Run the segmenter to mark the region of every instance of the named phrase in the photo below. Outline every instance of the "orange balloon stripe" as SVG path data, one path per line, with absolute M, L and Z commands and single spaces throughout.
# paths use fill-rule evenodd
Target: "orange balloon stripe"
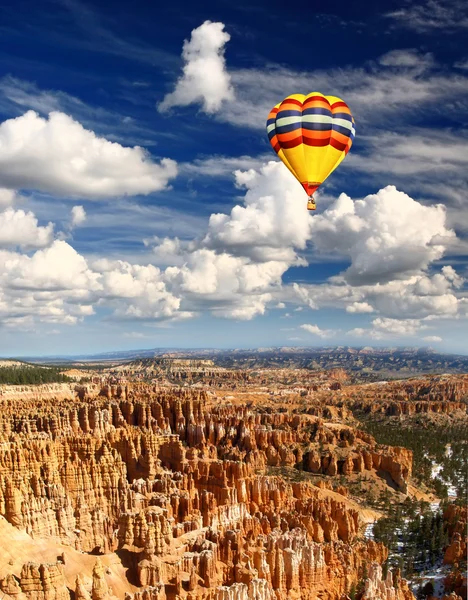
M 301 105 L 298 106 L 297 102 L 295 101 L 286 101 L 281 104 L 281 105 L 279 109 L 280 111 L 285 110 L 301 110 Z
M 351 115 L 349 108 L 346 103 L 342 102 L 336 102 L 331 105 L 331 108 L 333 112 L 347 112 Z M 340 110 L 337 109 L 339 108 Z
M 279 133 L 277 134 L 279 143 L 281 144 L 284 142 L 288 142 L 293 140 L 297 138 L 300 139 L 302 138 L 302 131 L 301 129 L 297 129 L 292 131 L 288 133 Z
M 329 140 L 332 132 L 330 130 L 326 131 L 314 130 L 307 130 L 303 129 L 302 131 L 302 135 L 304 139 L 319 139 L 323 140 L 324 139 Z
M 270 139 L 270 142 L 272 146 L 276 153 L 278 153 L 281 148 L 280 144 L 279 144 L 277 136 L 275 135 L 274 137 Z
M 324 108 L 322 109 L 330 110 L 330 106 L 327 101 L 322 98 L 313 97 L 308 99 L 304 102 L 303 109 L 304 110 L 310 108 Z
M 331 136 L 330 135 L 330 140 L 334 140 L 339 143 L 343 143 L 343 144 L 347 145 L 349 138 L 349 137 L 337 131 L 333 130 Z

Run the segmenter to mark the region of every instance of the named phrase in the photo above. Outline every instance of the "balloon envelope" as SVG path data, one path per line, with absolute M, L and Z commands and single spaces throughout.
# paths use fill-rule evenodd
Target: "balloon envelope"
M 271 145 L 285 165 L 302 185 L 310 198 L 316 190 L 343 160 L 351 147 L 355 133 L 354 119 L 348 106 L 340 98 L 333 96 L 325 96 L 317 91 L 307 95 L 297 94 L 289 96 L 270 111 L 267 122 L 267 131 Z

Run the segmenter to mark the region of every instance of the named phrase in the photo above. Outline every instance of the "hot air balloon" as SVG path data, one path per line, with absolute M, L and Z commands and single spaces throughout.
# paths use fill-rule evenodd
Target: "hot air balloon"
M 271 110 L 267 122 L 267 131 L 271 145 L 282 161 L 304 188 L 308 196 L 307 209 L 315 211 L 316 207 L 313 195 L 318 188 L 343 160 L 351 147 L 355 133 L 354 120 L 349 108 L 343 100 L 334 96 L 325 96 L 317 91 L 307 95 L 295 94 L 289 96 Z

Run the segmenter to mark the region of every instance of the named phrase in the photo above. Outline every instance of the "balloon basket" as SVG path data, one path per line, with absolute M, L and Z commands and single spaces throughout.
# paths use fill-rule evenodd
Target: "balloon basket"
M 308 198 L 307 209 L 310 210 L 316 210 L 316 206 L 315 201 L 312 195 Z

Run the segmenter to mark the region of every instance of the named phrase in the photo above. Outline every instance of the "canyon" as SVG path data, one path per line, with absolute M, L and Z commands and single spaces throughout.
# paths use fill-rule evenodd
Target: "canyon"
M 365 526 L 381 515 L 351 494 L 346 482 L 362 476 L 400 499 L 412 492 L 413 454 L 406 448 L 381 444 L 361 428 L 353 413 L 357 409 L 385 415 L 466 412 L 467 376 L 453 376 L 357 386 L 343 370 L 314 372 L 303 369 L 230 370 L 208 361 L 167 360 L 148 365 L 133 364 L 103 369 L 97 376 L 85 372 L 82 381 L 38 386 L 0 386 L 0 590 L 5 600 L 111 600 L 287 600 L 342 600 L 359 597 L 365 600 L 409 600 L 415 597 L 397 569 L 383 568 L 388 555 L 386 546 L 364 536 Z M 447 520 L 453 524 L 445 558 L 447 563 L 461 561 L 467 546 L 457 507 L 447 509 Z

